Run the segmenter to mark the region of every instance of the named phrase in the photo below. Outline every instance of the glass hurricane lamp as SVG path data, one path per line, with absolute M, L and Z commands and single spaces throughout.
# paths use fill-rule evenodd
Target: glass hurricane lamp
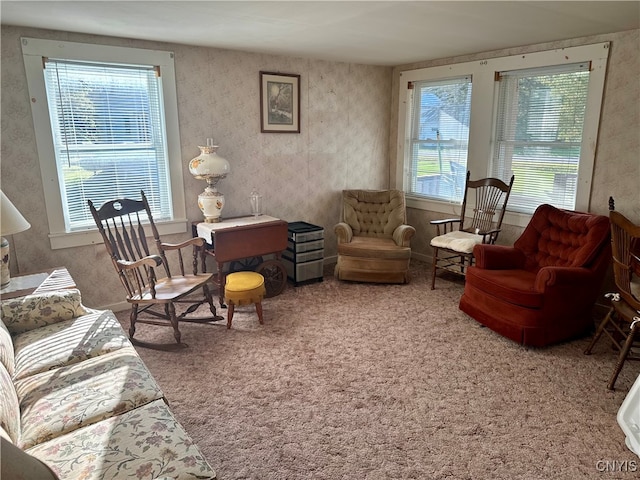
M 230 165 L 228 161 L 217 154 L 218 145 L 214 145 L 213 139 L 209 138 L 206 146 L 198 146 L 201 152 L 198 156 L 192 159 L 189 163 L 189 171 L 195 178 L 204 180 L 208 183 L 204 191 L 198 195 L 198 205 L 204 216 L 207 223 L 215 223 L 221 221 L 221 214 L 225 204 L 225 199 L 223 194 L 217 190 L 216 185 L 218 181 L 226 177 L 230 172 Z

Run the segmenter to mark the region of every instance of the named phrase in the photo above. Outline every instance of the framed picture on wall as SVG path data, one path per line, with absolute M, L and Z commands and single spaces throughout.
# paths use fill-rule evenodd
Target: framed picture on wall
M 261 121 L 261 133 L 300 133 L 300 75 L 269 72 L 260 71 L 260 99 Z

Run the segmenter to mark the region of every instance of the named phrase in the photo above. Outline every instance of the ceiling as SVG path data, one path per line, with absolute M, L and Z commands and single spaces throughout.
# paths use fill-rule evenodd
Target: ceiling
M 640 1 L 497 1 L 242 1 L 11 1 L 1 0 L 0 8 L 1 24 L 129 38 L 355 63 L 392 66 L 439 58 L 640 28 Z

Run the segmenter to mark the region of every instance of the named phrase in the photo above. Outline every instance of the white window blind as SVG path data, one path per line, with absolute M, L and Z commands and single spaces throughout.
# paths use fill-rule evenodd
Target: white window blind
M 574 209 L 576 204 L 577 182 L 589 81 L 589 62 L 575 64 L 503 72 L 498 75 L 499 85 L 498 111 L 496 121 L 496 130 L 491 169 L 492 175 L 506 181 L 514 173 L 515 180 L 509 203 L 509 210 L 527 213 L 533 212 L 539 204 L 548 203 L 560 208 Z
M 457 203 L 462 201 L 467 165 L 467 158 L 469 135 L 471 97 L 472 84 L 470 76 L 434 81 L 418 81 L 411 84 L 413 91 L 411 115 L 411 136 L 409 149 L 410 163 L 408 184 L 412 193 L 438 200 Z
M 172 219 L 172 207 L 162 94 L 159 80 L 160 68 L 155 66 L 122 65 L 52 59 L 45 59 L 45 81 L 66 232 L 95 227 L 87 202 L 88 198 L 97 206 L 108 200 L 125 197 L 140 199 L 140 190 L 144 190 L 150 202 L 155 220 Z

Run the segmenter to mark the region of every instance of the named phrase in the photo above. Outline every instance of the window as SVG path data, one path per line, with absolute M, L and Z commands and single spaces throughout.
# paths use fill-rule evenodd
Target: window
M 52 248 L 59 248 L 101 241 L 87 205 L 88 198 L 98 205 L 118 197 L 139 198 L 141 188 L 145 190 L 155 217 L 164 233 L 185 232 L 186 226 L 181 164 L 169 159 L 180 159 L 173 57 L 172 53 L 155 51 L 27 39 L 23 39 L 23 52 L 29 85 L 40 160 L 45 190 Z
M 512 192 L 509 203 L 511 211 L 532 212 L 541 203 L 550 203 L 560 208 L 573 209 L 575 205 L 582 136 L 589 79 L 589 63 L 584 63 L 548 68 L 503 72 L 499 76 L 498 108 L 494 149 L 492 160 L 492 176 L 504 178 L 513 174 L 520 180 Z
M 513 173 L 515 178 L 505 222 L 517 225 L 526 225 L 530 214 L 539 204 L 549 203 L 561 208 L 588 210 L 597 136 L 609 43 L 597 44 L 406 71 L 400 72 L 400 90 L 396 187 L 407 191 L 407 206 L 445 213 L 454 214 L 462 199 L 458 192 L 467 169 L 473 178 L 493 176 L 508 182 Z M 458 127 L 453 134 L 452 124 Z
M 420 194 L 435 199 L 460 203 L 462 201 L 466 172 L 469 130 L 471 91 L 471 77 L 464 77 L 454 79 L 438 81 L 413 82 L 412 128 L 409 155 L 411 159 L 410 182 L 410 192 Z

